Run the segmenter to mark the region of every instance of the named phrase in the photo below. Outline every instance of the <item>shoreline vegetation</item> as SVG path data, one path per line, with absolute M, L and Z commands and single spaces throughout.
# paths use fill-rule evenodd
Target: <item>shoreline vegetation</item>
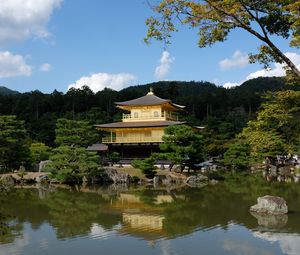
M 182 171 L 178 165 L 173 172 L 165 169 L 160 169 L 156 168 L 155 174 L 152 178 L 148 178 L 147 175 L 142 173 L 141 169 L 128 166 L 127 167 L 117 166 L 103 167 L 100 174 L 91 178 L 84 175 L 80 181 L 74 182 L 68 182 L 56 179 L 50 172 L 15 172 L 0 174 L 0 189 L 4 190 L 8 190 L 14 187 L 19 187 L 35 185 L 62 185 L 71 186 L 78 185 L 84 187 L 92 185 L 99 185 L 103 186 L 118 185 L 148 187 L 166 187 L 164 188 L 196 187 L 200 188 L 207 185 L 214 185 L 221 181 L 222 182 L 242 176 L 246 178 L 258 178 L 267 182 L 299 183 L 299 165 L 296 166 L 297 171 L 295 171 L 295 165 L 288 164 L 274 167 L 266 160 L 267 164 L 256 165 L 256 167 L 251 167 L 251 171 L 243 172 L 239 172 L 229 171 L 224 168 L 218 170 L 212 165 L 208 167 L 202 167 L 201 170 L 186 170 Z

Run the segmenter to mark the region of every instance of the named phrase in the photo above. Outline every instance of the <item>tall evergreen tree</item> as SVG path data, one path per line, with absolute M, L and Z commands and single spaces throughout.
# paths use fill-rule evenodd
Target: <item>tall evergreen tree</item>
M 99 140 L 98 135 L 92 125 L 87 121 L 70 120 L 63 118 L 57 120 L 56 128 L 55 133 L 56 131 L 56 137 L 55 141 L 56 145 L 61 146 L 65 145 L 69 146 L 86 147 L 91 144 L 96 142 Z
M 24 126 L 24 121 L 19 120 L 14 116 L 0 116 L 0 168 L 3 168 L 5 170 L 13 170 L 18 169 L 21 165 L 26 166 L 29 164 L 30 156 L 29 151 L 28 140 L 28 136 L 26 130 Z

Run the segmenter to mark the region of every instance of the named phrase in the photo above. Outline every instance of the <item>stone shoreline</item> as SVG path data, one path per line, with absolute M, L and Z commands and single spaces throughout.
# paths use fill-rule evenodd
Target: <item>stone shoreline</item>
M 165 173 L 161 173 L 157 175 L 152 179 L 142 178 L 138 180 L 129 174 L 120 171 L 119 172 L 117 168 L 109 167 L 104 169 L 103 173 L 96 177 L 91 178 L 83 177 L 82 184 L 127 184 L 134 183 L 142 185 L 164 186 L 179 185 L 186 185 L 192 187 L 200 187 L 204 186 L 208 184 L 215 184 L 219 181 L 213 179 L 211 180 L 206 176 L 202 174 L 197 173 L 190 175 L 166 171 Z M 55 179 L 51 179 L 49 173 L 43 172 L 26 172 L 21 174 L 19 173 L 8 173 L 0 175 L 0 188 L 8 188 L 17 184 L 45 183 L 63 183 Z

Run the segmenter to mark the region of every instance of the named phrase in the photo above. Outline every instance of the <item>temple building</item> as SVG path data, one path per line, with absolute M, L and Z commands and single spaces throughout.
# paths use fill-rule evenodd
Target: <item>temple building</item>
M 139 158 L 148 157 L 153 152 L 159 151 L 159 145 L 162 141 L 164 130 L 167 126 L 184 124 L 186 122 L 178 121 L 178 112 L 183 111 L 185 107 L 171 102 L 171 100 L 161 98 L 155 95 L 151 89 L 145 96 L 135 99 L 123 102 L 116 102 L 116 108 L 117 107 L 127 112 L 123 113 L 122 122 L 109 123 L 107 124 L 95 125 L 97 129 L 104 131 L 108 134 L 102 140 L 102 144 L 107 144 L 110 151 L 115 151 L 119 152 L 122 158 Z

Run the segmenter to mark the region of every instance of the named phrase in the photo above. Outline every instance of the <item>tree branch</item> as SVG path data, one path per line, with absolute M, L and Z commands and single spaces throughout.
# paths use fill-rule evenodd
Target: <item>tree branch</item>
M 207 3 L 213 8 L 217 11 L 222 13 L 227 16 L 230 17 L 236 21 L 239 25 L 239 26 L 247 31 L 252 34 L 259 39 L 264 42 L 266 42 L 266 38 L 260 34 L 256 31 L 254 30 L 235 16 L 229 13 L 213 4 L 212 3 L 210 0 L 206 0 Z

